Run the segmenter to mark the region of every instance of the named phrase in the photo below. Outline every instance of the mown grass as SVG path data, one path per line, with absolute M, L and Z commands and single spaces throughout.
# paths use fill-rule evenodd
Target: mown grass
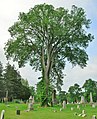
M 0 103 L 0 113 L 4 108 L 5 112 L 5 118 L 3 119 L 81 119 L 84 117 L 79 117 L 78 115 L 74 115 L 76 111 L 77 114 L 79 114 L 83 111 L 81 110 L 85 110 L 85 112 L 87 116 L 83 118 L 86 119 L 91 119 L 92 117 L 92 115 L 96 115 L 97 117 L 97 107 L 94 108 L 89 105 L 83 106 L 84 105 L 80 105 L 80 110 L 77 109 L 77 105 L 70 104 L 65 107 L 67 108 L 61 111 L 60 112 L 60 108 L 62 108 L 62 106 L 57 106 L 59 105 L 52 107 L 41 107 L 37 104 L 34 105 L 34 110 L 30 111 L 31 112 L 26 112 L 28 106 L 26 105 L 28 104 L 21 104 L 11 103 L 7 104 L 10 106 L 8 106 L 5 104 Z M 20 115 L 17 115 L 16 112 L 17 109 L 21 110 L 20 111 Z M 74 110 L 71 111 L 71 107 L 73 107 Z M 53 111 L 56 110 L 56 112 Z

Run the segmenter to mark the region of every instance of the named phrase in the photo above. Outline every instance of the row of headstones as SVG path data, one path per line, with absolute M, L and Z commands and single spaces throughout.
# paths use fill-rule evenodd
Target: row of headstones
M 81 101 L 77 103 L 84 104 L 86 103 L 85 100 L 84 96 L 81 96 Z M 90 91 L 90 104 L 94 104 L 93 103 L 92 93 Z M 64 100 L 63 103 L 65 104 Z M 68 101 L 67 104 L 69 104 Z
M 56 102 L 56 90 L 53 90 L 52 97 L 52 103 L 55 104 L 56 104 L 57 100 Z M 85 99 L 84 96 L 81 96 L 81 100 L 80 103 L 83 104 L 85 103 Z M 92 104 L 93 103 L 92 92 L 90 92 L 90 103 Z M 65 103 L 65 102 L 64 101 L 64 103 Z
M 83 109 L 81 114 L 77 114 L 75 111 L 74 115 L 79 115 L 77 116 L 85 117 L 86 116 L 85 109 L 84 111 Z M 60 108 L 60 112 L 61 111 L 66 108 L 66 101 L 63 101 L 63 106 L 64 107 Z M 93 114 L 92 119 L 97 119 L 95 114 L 94 116 Z M 80 109 L 80 106 L 78 105 L 77 104 L 77 109 L 81 110 Z M 73 106 L 72 108 L 71 106 L 71 110 L 74 110 Z M 56 112 L 56 110 L 53 111 Z

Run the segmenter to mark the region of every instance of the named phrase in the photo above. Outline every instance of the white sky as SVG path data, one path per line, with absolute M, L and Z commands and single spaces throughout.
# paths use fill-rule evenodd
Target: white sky
M 70 9 L 73 4 L 77 5 L 78 7 L 82 7 L 86 11 L 87 17 L 91 19 L 92 23 L 90 27 L 89 32 L 93 34 L 95 38 L 95 39 L 90 45 L 87 50 L 87 52 L 89 56 L 90 60 L 89 59 L 88 64 L 86 68 L 82 69 L 79 67 L 78 66 L 72 69 L 71 65 L 67 64 L 67 65 L 64 71 L 64 75 L 65 73 L 66 75 L 63 80 L 64 80 L 64 86 L 62 86 L 63 91 L 64 90 L 67 90 L 69 86 L 74 85 L 72 84 L 77 83 L 81 85 L 82 86 L 85 81 L 86 80 L 90 78 L 91 78 L 97 81 L 97 0 L 0 0 L 0 60 L 5 66 L 6 62 L 6 58 L 5 58 L 3 49 L 4 47 L 4 43 L 10 38 L 10 34 L 8 32 L 8 28 L 13 25 L 13 23 L 17 21 L 19 13 L 20 12 L 28 12 L 28 10 L 32 7 L 34 7 L 34 5 L 39 4 L 46 3 L 54 5 L 56 7 L 64 7 Z M 38 80 L 37 78 L 41 74 L 33 72 L 30 66 L 26 66 L 25 68 L 19 69 L 21 74 L 24 77 L 22 78 L 27 78 L 29 81 L 30 85 L 34 85 L 33 86 L 37 83 Z

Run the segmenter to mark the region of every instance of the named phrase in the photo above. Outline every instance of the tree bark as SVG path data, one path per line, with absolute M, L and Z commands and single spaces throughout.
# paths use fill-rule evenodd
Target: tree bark
M 45 95 L 42 102 L 41 106 L 49 106 L 48 101 L 49 85 L 49 77 L 51 68 L 52 64 L 51 66 L 50 52 L 47 53 L 47 59 L 45 62 L 44 53 L 44 48 L 42 48 L 42 59 L 41 57 L 42 61 L 42 74 L 44 82 L 45 88 Z

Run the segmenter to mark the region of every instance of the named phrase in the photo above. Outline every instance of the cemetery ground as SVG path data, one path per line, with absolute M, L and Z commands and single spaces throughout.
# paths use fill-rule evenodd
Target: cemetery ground
M 66 105 L 66 108 L 61 110 L 61 111 L 59 110 L 63 107 L 61 105 L 57 105 L 52 107 L 40 107 L 40 105 L 38 104 L 34 104 L 34 110 L 28 112 L 26 111 L 28 107 L 28 105 L 26 104 L 9 103 L 7 105 L 3 103 L 0 103 L 0 113 L 3 110 L 5 110 L 5 114 L 4 116 L 5 118 L 3 119 L 83 119 L 81 118 L 87 119 L 91 119 L 92 117 L 92 115 L 96 115 L 97 117 L 97 107 L 94 108 L 88 104 L 86 106 L 80 105 L 80 109 L 77 109 L 77 104 L 70 104 Z M 85 111 L 86 116 L 85 117 L 77 116 L 82 113 L 82 110 L 86 110 Z M 18 115 L 16 114 L 16 110 L 20 110 L 20 115 Z M 73 110 L 70 109 L 72 108 Z

